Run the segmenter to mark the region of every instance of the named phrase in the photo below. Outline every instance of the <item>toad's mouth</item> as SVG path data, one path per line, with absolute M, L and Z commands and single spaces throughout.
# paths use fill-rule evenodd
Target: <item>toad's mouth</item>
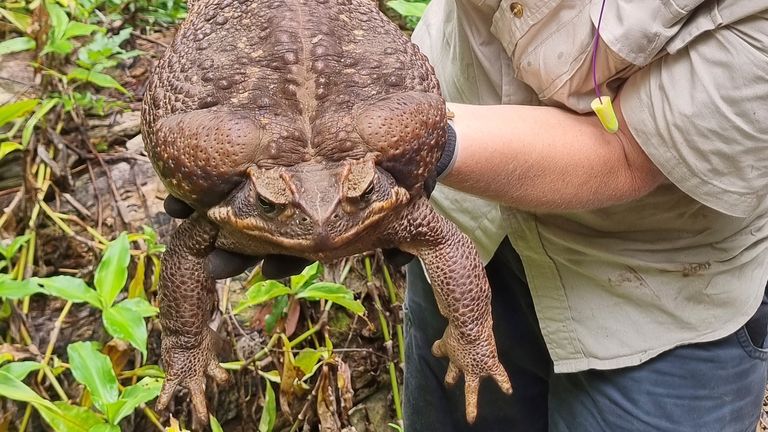
M 334 256 L 334 252 L 340 249 L 355 249 L 355 246 L 373 248 L 374 238 L 379 227 L 383 227 L 387 218 L 396 218 L 396 214 L 410 201 L 410 194 L 403 188 L 394 188 L 389 199 L 373 203 L 367 207 L 363 218 L 357 223 L 340 232 L 332 232 L 322 225 L 318 225 L 301 233 L 287 229 L 282 229 L 290 224 L 284 219 L 279 225 L 272 220 L 255 217 L 239 217 L 231 206 L 217 206 L 207 212 L 208 218 L 216 224 L 228 231 L 230 237 L 243 237 L 237 243 L 250 250 L 240 252 L 256 254 L 271 253 L 279 253 L 318 258 Z

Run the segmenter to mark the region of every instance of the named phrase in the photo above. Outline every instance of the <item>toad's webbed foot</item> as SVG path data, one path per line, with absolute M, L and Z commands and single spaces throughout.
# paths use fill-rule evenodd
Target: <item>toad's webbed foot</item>
M 206 375 L 214 379 L 215 383 L 222 384 L 228 381 L 228 374 L 219 364 L 213 349 L 213 341 L 215 337 L 210 329 L 202 339 L 199 345 L 191 348 L 177 337 L 165 337 L 162 341 L 162 358 L 166 376 L 164 384 L 156 404 L 157 410 L 164 410 L 167 406 L 179 385 L 188 389 L 192 404 L 196 424 L 205 425 L 208 421 L 208 413 L 205 396 Z
M 452 385 L 456 383 L 463 372 L 465 377 L 465 407 L 467 420 L 471 423 L 475 420 L 477 413 L 477 401 L 480 377 L 491 376 L 505 394 L 512 394 L 512 386 L 505 370 L 499 361 L 492 332 L 490 319 L 486 324 L 467 334 L 457 330 L 453 323 L 449 323 L 443 337 L 434 343 L 432 347 L 432 353 L 438 357 L 448 357 L 449 363 L 445 379 L 446 385 Z

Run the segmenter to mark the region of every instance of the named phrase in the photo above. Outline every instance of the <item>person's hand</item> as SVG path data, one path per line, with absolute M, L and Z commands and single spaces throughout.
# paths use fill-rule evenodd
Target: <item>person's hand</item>
M 212 276 L 216 279 L 223 279 L 239 275 L 263 259 L 262 274 L 269 279 L 279 279 L 298 274 L 312 262 L 300 257 L 281 255 L 268 255 L 264 257 L 259 257 L 231 252 L 216 248 L 207 256 L 206 263 Z M 164 202 L 165 211 L 172 217 L 178 219 L 187 219 L 194 213 L 194 209 L 186 203 L 171 195 L 167 196 Z

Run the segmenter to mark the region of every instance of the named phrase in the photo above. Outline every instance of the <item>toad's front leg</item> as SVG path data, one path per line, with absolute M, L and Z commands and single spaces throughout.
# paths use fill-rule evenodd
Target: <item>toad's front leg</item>
M 447 384 L 455 384 L 463 371 L 465 378 L 466 417 L 471 424 L 477 415 L 477 397 L 480 377 L 491 376 L 505 393 L 511 393 L 512 388 L 508 375 L 499 361 L 492 329 L 491 296 L 489 284 L 481 261 L 475 248 L 467 236 L 460 232 L 455 225 L 435 212 L 424 199 L 413 204 L 392 232 L 400 248 L 419 257 L 425 265 L 441 314 L 447 318 L 449 323 L 442 338 L 435 342 L 432 348 L 433 354 L 440 357 L 448 356 L 449 363 L 445 379 Z
M 162 330 L 161 355 L 166 374 L 165 382 L 157 402 L 157 410 L 164 410 L 178 386 L 186 387 L 190 392 L 195 418 L 198 424 L 204 425 L 209 420 L 205 397 L 205 375 L 210 376 L 220 383 L 227 381 L 228 375 L 219 365 L 214 350 L 215 335 L 208 325 L 217 303 L 216 299 L 215 282 L 206 263 L 206 257 L 213 249 L 218 229 L 202 217 L 195 215 L 176 229 L 162 258 L 162 270 L 159 289 L 160 319 Z

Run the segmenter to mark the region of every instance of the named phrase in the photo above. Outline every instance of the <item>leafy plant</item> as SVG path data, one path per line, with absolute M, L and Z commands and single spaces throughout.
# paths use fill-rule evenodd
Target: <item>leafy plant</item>
M 41 368 L 42 364 L 30 361 L 9 363 L 0 367 L 0 395 L 9 399 L 30 403 L 40 414 L 42 418 L 58 432 L 120 432 L 119 422 L 134 411 L 139 406 L 157 397 L 163 384 L 160 378 L 144 378 L 135 384 L 125 387 L 121 391 L 109 357 L 101 353 L 97 344 L 93 342 L 76 342 L 68 346 L 69 368 L 75 380 L 84 385 L 90 395 L 97 412 L 82 406 L 70 405 L 65 401 L 51 402 L 43 398 L 22 382 L 28 374 Z
M 319 262 L 315 262 L 303 270 L 301 274 L 290 277 L 290 287 L 276 280 L 266 280 L 257 282 L 248 289 L 245 299 L 239 303 L 233 312 L 238 313 L 252 306 L 261 304 L 274 299 L 272 311 L 266 320 L 266 331 L 271 332 L 277 322 L 285 313 L 292 298 L 313 301 L 326 300 L 339 305 L 357 314 L 362 314 L 365 310 L 362 304 L 354 298 L 354 294 L 344 285 L 318 280 L 323 270 Z
M 405 24 L 409 30 L 413 30 L 417 25 L 419 20 L 423 15 L 430 0 L 391 0 L 386 3 L 388 7 L 392 9 L 404 18 Z
M 125 340 L 146 356 L 147 331 L 144 319 L 155 315 L 159 311 L 143 298 L 131 298 L 115 303 L 116 298 L 127 282 L 127 273 L 130 260 L 130 248 L 127 234 L 123 233 L 115 240 L 109 243 L 95 273 L 94 282 L 95 289 L 91 287 L 82 279 L 70 276 L 55 276 L 43 278 L 37 277 L 21 281 L 13 279 L 6 275 L 0 274 L 0 297 L 13 299 L 17 299 L 38 293 L 43 293 L 62 298 L 73 303 L 87 303 L 102 311 L 102 321 L 108 333 L 114 337 Z

